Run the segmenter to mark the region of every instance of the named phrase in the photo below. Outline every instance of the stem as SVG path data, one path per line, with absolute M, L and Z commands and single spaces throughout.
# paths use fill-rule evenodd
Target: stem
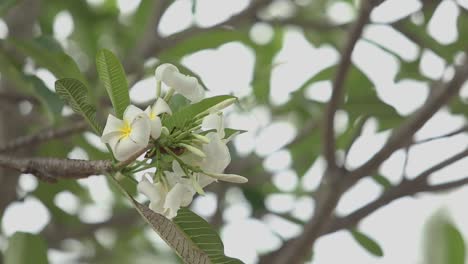
M 164 99 L 167 103 L 172 97 L 175 91 L 171 86 L 168 92 L 167 92 L 164 98 Z
M 156 84 L 156 98 L 159 98 L 161 95 L 161 81 L 157 81 Z

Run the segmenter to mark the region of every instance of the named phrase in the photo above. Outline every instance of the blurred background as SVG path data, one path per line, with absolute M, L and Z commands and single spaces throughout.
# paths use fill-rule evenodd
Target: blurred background
M 123 62 L 131 86 L 130 95 L 135 104 L 145 106 L 155 98 L 154 68 L 160 63 L 168 62 L 179 66 L 182 72 L 197 76 L 211 95 L 232 94 L 240 98 L 239 103 L 228 110 L 226 126 L 249 131 L 235 138 L 231 146 L 233 160 L 227 171 L 247 176 L 250 182 L 241 186 L 214 184 L 208 188 L 206 196 L 196 198 L 191 207 L 220 231 L 227 255 L 236 257 L 247 263 L 256 263 L 260 255 L 279 249 L 283 242 L 301 233 L 303 224 L 314 214 L 313 194 L 325 169 L 320 128 L 324 107 L 331 94 L 331 80 L 350 27 L 358 12 L 359 1 L 355 0 L 236 0 L 76 0 L 0 0 L 0 137 L 0 146 L 15 138 L 51 128 L 73 127 L 60 138 L 32 145 L 17 151 L 3 149 L 3 154 L 63 157 L 83 159 L 106 159 L 108 154 L 98 137 L 90 132 L 54 94 L 54 83 L 57 78 L 78 76 L 86 81 L 102 115 L 107 115 L 110 105 L 104 98 L 105 92 L 97 80 L 94 56 L 100 48 L 112 49 Z M 468 38 L 468 0 L 427 1 L 409 0 L 386 0 L 372 11 L 371 18 L 352 54 L 353 65 L 346 83 L 346 103 L 337 113 L 335 124 L 339 153 L 347 168 L 356 168 L 370 158 L 384 143 L 392 130 L 423 104 L 430 94 L 429 83 L 450 79 L 454 72 L 453 64 L 462 61 Z M 77 180 L 63 180 L 53 184 L 40 181 L 32 175 L 0 170 L 0 210 L 1 220 L 0 251 L 5 252 L 11 235 L 18 231 L 40 234 L 47 243 L 49 263 L 178 263 L 178 259 L 125 202 L 124 197 L 101 176 Z M 450 192 L 417 195 L 400 199 L 377 211 L 359 223 L 359 229 L 374 239 L 383 249 L 384 257 L 374 256 L 360 246 L 348 231 L 339 231 L 321 238 L 316 242 L 312 263 L 432 263 L 426 258 L 431 246 L 438 247 L 438 239 L 430 240 L 427 222 L 435 215 L 446 215 L 464 238 L 468 237 L 467 188 L 460 188 Z M 457 131 L 453 136 L 414 145 L 396 152 L 381 166 L 375 178 L 367 178 L 345 193 L 337 208 L 336 215 L 345 216 L 378 197 L 388 185 L 396 184 L 405 177 L 411 178 L 432 165 L 466 148 L 468 141 L 466 126 L 468 87 L 466 83 L 457 98 L 439 111 L 416 133 L 415 142 Z M 466 158 L 431 175 L 431 182 L 441 182 L 466 176 L 468 162 Z M 78 64 L 79 72 L 72 64 L 70 57 Z

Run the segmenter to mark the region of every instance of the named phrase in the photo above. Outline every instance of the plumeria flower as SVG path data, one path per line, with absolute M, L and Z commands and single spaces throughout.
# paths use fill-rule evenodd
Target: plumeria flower
M 149 208 L 153 211 L 160 214 L 165 214 L 164 204 L 166 197 L 167 193 L 166 189 L 161 182 L 153 184 L 146 177 L 150 176 L 147 172 L 137 186 L 137 191 L 143 194 L 150 200 Z
M 160 137 L 162 130 L 162 125 L 161 120 L 159 116 L 163 113 L 172 114 L 172 112 L 169 106 L 162 98 L 158 98 L 154 104 L 152 105 L 154 106 L 148 106 L 145 112 L 148 116 L 151 124 L 151 137 L 156 140 Z
M 130 104 L 126 109 L 123 115 L 123 120 L 121 120 L 112 115 L 109 115 L 101 138 L 103 143 L 108 143 L 116 159 L 120 161 L 126 160 L 139 151 L 143 149 L 148 145 L 151 128 L 151 125 L 148 116 L 140 109 Z
M 173 172 L 167 171 L 164 174 L 167 181 L 167 186 L 164 186 L 161 182 L 154 184 L 150 183 L 146 177 L 151 175 L 145 174 L 142 180 L 137 187 L 138 191 L 148 197 L 150 201 L 149 208 L 155 212 L 164 215 L 168 218 L 171 219 L 175 217 L 180 207 L 187 207 L 192 201 L 193 197 L 196 192 L 191 182 L 188 178 L 182 178 L 186 175 L 178 162 L 174 160 L 172 166 Z
M 184 162 L 193 166 L 198 166 L 204 173 L 198 173 L 199 185 L 203 188 L 215 181 L 219 180 L 237 183 L 244 183 L 248 181 L 245 177 L 233 174 L 225 174 L 223 173 L 231 161 L 231 157 L 227 145 L 227 141 L 223 139 L 225 135 L 224 128 L 224 123 L 222 115 L 216 114 L 211 114 L 204 118 L 202 125 L 203 128 L 209 130 L 213 129 L 217 131 L 210 132 L 205 136 L 208 140 L 208 143 L 202 145 L 201 150 L 205 155 L 204 158 L 191 154 L 185 155 L 181 157 Z
M 204 96 L 204 92 L 203 88 L 195 77 L 185 75 L 179 72 L 178 68 L 171 64 L 166 63 L 158 66 L 155 71 L 155 76 L 157 81 L 161 81 L 174 90 L 189 100 L 193 103 L 198 102 L 202 100 Z
M 173 187 L 171 189 L 168 193 L 165 200 L 164 207 L 167 211 L 166 212 L 166 216 L 171 219 L 177 215 L 177 211 L 182 207 L 188 206 L 192 201 L 193 197 L 196 192 L 191 180 L 187 178 L 182 178 L 186 175 L 181 166 L 175 159 L 172 165 L 173 172 L 166 171 L 165 175 L 169 185 Z

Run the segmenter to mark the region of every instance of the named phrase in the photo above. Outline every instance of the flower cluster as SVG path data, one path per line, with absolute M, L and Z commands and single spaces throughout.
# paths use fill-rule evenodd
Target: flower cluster
M 176 92 L 187 99 L 191 104 L 200 102 L 204 97 L 204 90 L 195 77 L 183 75 L 174 65 L 168 64 L 159 65 L 155 72 L 157 83 L 157 100 L 144 111 L 133 105 L 128 106 L 121 120 L 110 114 L 101 138 L 104 143 L 108 144 L 116 159 L 123 162 L 147 147 L 151 146 L 143 161 L 136 161 L 123 171 L 124 175 L 155 167 L 156 173 L 146 173 L 137 186 L 138 191 L 148 197 L 150 201 L 150 209 L 169 218 L 175 217 L 180 207 L 188 206 L 196 193 L 204 194 L 203 188 L 212 183 L 219 180 L 237 183 L 246 183 L 247 179 L 239 175 L 223 173 L 231 160 L 229 151 L 226 145 L 236 133 L 231 133 L 227 135 L 221 110 L 233 103 L 235 99 L 229 98 L 209 107 L 203 111 L 194 115 L 189 122 L 185 122 L 183 126 L 173 127 L 169 130 L 165 125 L 167 120 L 174 114 L 174 118 L 177 113 L 173 113 L 168 103 Z M 164 97 L 160 97 L 161 93 L 161 82 L 169 88 Z

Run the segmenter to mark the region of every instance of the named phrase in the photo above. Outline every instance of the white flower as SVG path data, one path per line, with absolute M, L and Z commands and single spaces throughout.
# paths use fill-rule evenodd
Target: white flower
M 175 218 L 180 207 L 187 207 L 192 201 L 193 197 L 196 192 L 188 178 L 183 178 L 185 175 L 180 165 L 177 161 L 173 161 L 172 172 L 165 171 L 165 176 L 167 180 L 168 186 L 167 185 L 168 190 L 160 183 L 153 184 L 149 182 L 145 175 L 137 187 L 138 191 L 148 197 L 150 201 L 149 208 L 155 212 L 163 215 L 170 219 Z
M 239 183 L 247 182 L 247 179 L 241 176 L 232 174 L 222 174 L 232 160 L 226 143 L 217 132 L 211 132 L 206 135 L 210 143 L 202 145 L 202 150 L 206 157 L 202 158 L 192 154 L 184 155 L 180 158 L 185 162 L 194 166 L 199 166 L 204 173 L 196 173 L 196 177 L 198 178 L 198 184 L 203 188 L 217 180 Z
M 172 88 L 178 93 L 185 97 L 193 103 L 198 102 L 202 100 L 204 96 L 204 92 L 203 88 L 195 77 L 185 75 L 180 73 L 177 67 L 171 64 L 166 63 L 160 65 L 156 68 L 155 73 L 156 80 L 164 83 L 171 88 Z
M 140 182 L 138 183 L 137 188 L 138 192 L 139 192 L 147 196 L 150 201 L 149 208 L 155 212 L 160 214 L 164 214 L 165 210 L 163 206 L 166 198 L 167 192 L 164 187 L 161 183 L 152 184 L 147 178 L 147 174 L 145 174 Z
M 160 114 L 165 113 L 172 114 L 172 112 L 169 106 L 162 98 L 158 98 L 154 104 L 152 105 L 154 106 L 148 106 L 145 112 L 147 115 L 150 121 L 151 125 L 151 137 L 156 140 L 160 137 L 162 129 L 162 125 L 161 120 L 159 116 Z
M 174 160 L 172 166 L 173 171 L 171 172 L 166 171 L 165 174 L 167 180 L 170 186 L 172 186 L 171 190 L 168 193 L 165 200 L 164 207 L 167 211 L 166 212 L 166 216 L 171 219 L 177 215 L 177 211 L 182 207 L 188 206 L 192 201 L 193 197 L 196 192 L 189 178 L 182 178 L 187 175 L 185 173 L 178 162 Z
M 116 159 L 120 161 L 126 160 L 136 153 L 144 148 L 148 145 L 151 127 L 150 122 L 146 114 L 140 109 L 130 104 L 126 109 L 123 116 L 123 120 L 121 120 L 112 115 L 109 115 L 101 138 L 103 143 L 108 143 L 110 146 Z
M 208 130 L 216 130 L 216 131 L 220 137 L 220 138 L 224 138 L 225 134 L 224 129 L 224 119 L 222 113 L 214 113 L 208 115 L 203 119 L 202 123 L 202 127 L 205 131 Z

